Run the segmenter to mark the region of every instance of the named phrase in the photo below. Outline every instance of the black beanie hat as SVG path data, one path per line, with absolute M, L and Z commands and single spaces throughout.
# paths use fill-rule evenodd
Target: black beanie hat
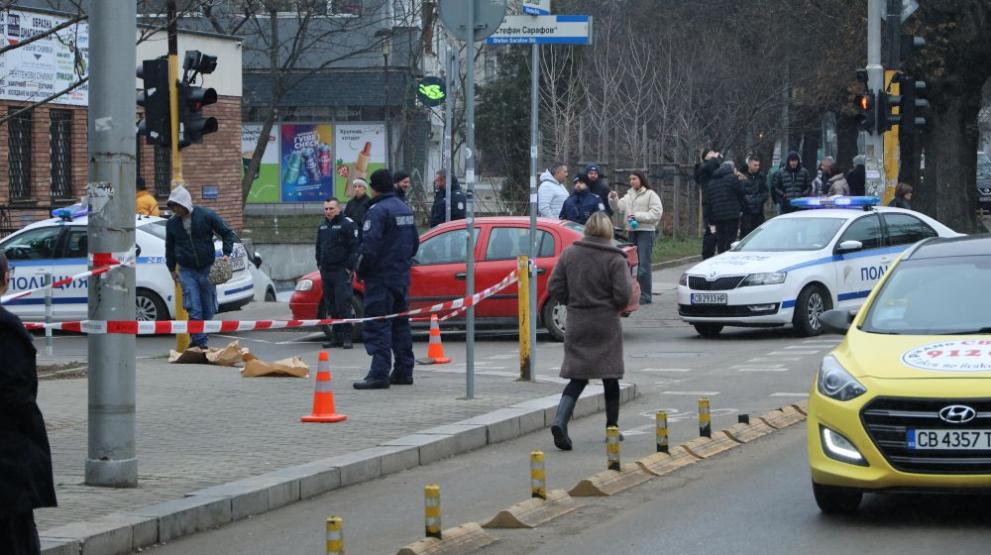
M 394 183 L 390 172 L 386 169 L 379 169 L 372 173 L 370 180 L 370 185 L 373 190 L 380 193 L 390 192 L 394 190 Z
M 404 179 L 408 178 L 411 176 L 407 173 L 402 171 L 397 171 L 397 172 L 393 174 L 392 178 L 394 183 L 398 183 Z

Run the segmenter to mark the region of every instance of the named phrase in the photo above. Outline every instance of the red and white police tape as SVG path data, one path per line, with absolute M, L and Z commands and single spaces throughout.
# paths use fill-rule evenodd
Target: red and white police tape
M 0 297 L 0 305 L 32 295 L 50 288 L 60 288 L 70 284 L 77 280 L 86 279 L 104 274 L 118 267 L 134 265 L 134 257 L 127 253 L 119 255 L 108 253 L 95 253 L 90 255 L 90 270 L 54 281 L 50 285 L 46 285 L 33 289 L 16 292 Z
M 498 283 L 474 295 L 400 313 L 382 316 L 342 319 L 229 321 L 221 320 L 197 321 L 147 321 L 119 320 L 103 321 L 89 320 L 51 323 L 25 322 L 25 327 L 29 330 L 50 329 L 90 334 L 163 335 L 193 333 L 212 333 L 300 328 L 347 323 L 358 323 L 424 314 L 429 314 L 454 310 L 453 314 L 460 310 L 474 306 L 491 296 L 517 282 L 518 278 L 515 270 Z

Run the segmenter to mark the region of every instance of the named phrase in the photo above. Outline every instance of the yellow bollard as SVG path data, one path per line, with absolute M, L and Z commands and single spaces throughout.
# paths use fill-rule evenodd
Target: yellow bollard
M 655 416 L 656 424 L 656 433 L 657 453 L 669 453 L 669 445 L 668 428 L 667 415 L 664 410 L 657 411 Z
M 698 402 L 698 413 L 700 436 L 711 438 L 711 426 L 710 401 L 706 398 L 700 398 Z
M 620 471 L 621 469 L 620 455 L 619 428 L 615 426 L 611 426 L 607 428 L 607 450 L 608 468 L 609 470 Z
M 427 537 L 442 539 L 441 505 L 440 504 L 440 486 L 435 484 L 430 484 L 425 487 L 425 533 Z
M 537 450 L 530 453 L 531 497 L 546 500 L 547 496 L 546 480 L 545 461 L 544 452 Z
M 520 381 L 533 381 L 530 335 L 530 328 L 532 321 L 530 313 L 529 290 L 529 268 L 528 257 L 521 255 L 518 259 L 517 273 L 518 279 L 517 285 L 518 295 L 518 324 L 520 377 Z
M 326 519 L 326 551 L 327 555 L 344 555 L 343 524 L 342 518 L 337 516 L 331 516 Z

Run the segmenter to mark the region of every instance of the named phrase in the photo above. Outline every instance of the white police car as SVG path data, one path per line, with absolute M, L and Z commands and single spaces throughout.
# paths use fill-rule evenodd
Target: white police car
M 876 197 L 795 198 L 792 205 L 820 209 L 794 212 L 773 218 L 749 234 L 729 251 L 697 264 L 681 276 L 677 290 L 679 316 L 704 336 L 716 336 L 724 326 L 773 327 L 792 324 L 800 336 L 818 335 L 821 331 L 820 313 L 833 308 L 858 308 L 893 260 L 913 243 L 928 237 L 951 237 L 961 235 L 921 213 L 902 209 L 874 206 L 878 201 Z
M 5 253 L 12 267 L 9 294 L 44 286 L 45 273 L 51 273 L 55 281 L 87 271 L 88 261 L 87 216 L 83 215 L 71 219 L 53 218 L 32 224 L 0 241 L 0 251 Z M 169 320 L 174 316 L 174 283 L 165 265 L 165 218 L 136 216 L 137 263 L 136 268 L 136 316 L 138 320 Z M 236 242 L 231 258 L 234 273 L 229 281 L 216 287 L 221 311 L 238 308 L 250 302 L 255 294 L 244 246 Z M 82 279 L 53 291 L 53 319 L 60 321 L 85 319 L 88 311 L 88 280 Z M 39 293 L 7 302 L 3 306 L 26 321 L 42 321 L 45 313 L 44 293 Z M 219 258 L 221 245 L 219 241 L 215 244 Z

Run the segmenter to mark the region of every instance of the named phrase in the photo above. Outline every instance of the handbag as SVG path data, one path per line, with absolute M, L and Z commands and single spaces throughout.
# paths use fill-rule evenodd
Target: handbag
M 640 309 L 640 305 L 639 301 L 641 294 L 641 288 L 637 280 L 633 279 L 631 289 L 631 296 L 628 305 L 623 309 L 622 314 L 627 315 Z
M 233 272 L 232 265 L 229 259 L 220 258 L 216 260 L 212 266 L 211 266 L 208 278 L 209 283 L 216 285 L 224 283 L 231 279 Z

